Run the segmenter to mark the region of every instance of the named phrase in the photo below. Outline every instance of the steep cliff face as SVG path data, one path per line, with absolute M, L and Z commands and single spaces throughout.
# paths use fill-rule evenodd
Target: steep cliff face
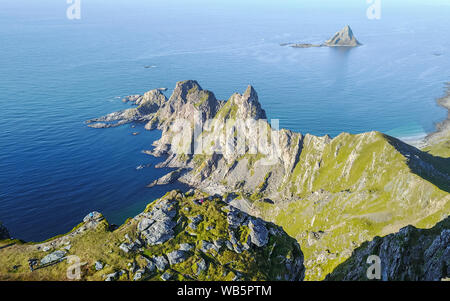
M 384 237 L 377 237 L 373 240 L 365 243 L 352 252 L 352 256 L 347 260 L 336 268 L 331 274 L 326 277 L 327 280 L 368 280 L 367 273 L 367 269 L 373 262 L 366 264 L 369 256 L 375 255 L 380 258 L 380 280 L 438 281 L 450 277 L 450 219 L 449 217 L 430 229 L 418 229 L 412 226 L 408 226 L 402 229 L 397 233 L 391 234 Z
M 282 228 L 245 213 L 229 204 L 227 199 L 220 196 L 208 196 L 198 191 L 194 191 L 184 194 L 178 191 L 173 191 L 148 205 L 144 211 L 113 231 L 102 215 L 96 212 L 91 213 L 72 232 L 44 242 L 35 244 L 18 242 L 3 248 L 0 241 L 0 280 L 67 280 L 67 268 L 73 263 L 69 256 L 76 255 L 81 263 L 81 280 L 202 280 L 206 281 L 219 280 L 245 280 L 249 281 L 276 280 L 298 281 L 304 278 L 303 254 L 297 241 L 286 234 Z M 35 258 L 38 263 L 32 273 L 28 267 L 29 258 Z
M 273 128 L 265 119 L 266 115 L 259 102 L 256 92 L 250 87 L 242 94 L 233 94 L 227 102 L 220 102 L 210 97 L 208 101 L 200 101 L 205 92 L 195 85 L 196 94 L 189 98 L 187 90 L 182 87 L 188 82 L 177 83 L 176 96 L 172 95 L 173 105 L 163 104 L 158 111 L 150 116 L 160 116 L 153 126 L 163 129 L 162 138 L 154 143 L 155 149 L 148 153 L 167 158 L 159 167 L 177 167 L 177 179 L 210 193 L 236 192 L 239 196 L 235 202 L 245 204 L 246 210 L 284 227 L 287 233 L 300 242 L 305 255 L 306 279 L 320 280 L 351 255 L 353 249 L 376 236 L 392 233 L 409 224 L 421 227 L 431 227 L 450 213 L 450 159 L 432 156 L 398 140 L 378 132 L 372 132 L 355 135 L 343 133 L 333 139 L 328 136 L 321 137 Z M 173 144 L 180 144 L 180 131 L 175 129 L 173 116 L 191 117 L 191 125 L 181 134 L 191 151 L 201 144 L 200 152 L 178 152 Z M 199 134 L 195 136 L 195 115 L 202 116 L 196 119 L 207 123 L 201 130 Z M 192 103 L 200 103 L 204 105 L 193 111 Z M 141 120 L 149 120 L 154 117 L 143 116 Z M 238 141 L 246 141 L 240 147 Z M 169 110 L 169 106 L 180 111 Z

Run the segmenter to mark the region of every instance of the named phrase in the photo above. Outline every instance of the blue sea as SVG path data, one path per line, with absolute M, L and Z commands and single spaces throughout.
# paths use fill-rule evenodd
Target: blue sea
M 235 92 L 243 92 L 248 84 L 253 85 L 269 118 L 279 119 L 281 127 L 305 133 L 335 136 L 343 131 L 354 133 L 377 130 L 402 138 L 423 135 L 434 130 L 434 123 L 446 117 L 446 112 L 436 105 L 435 99 L 443 95 L 446 82 L 450 81 L 450 2 L 443 1 L 381 1 L 381 19 L 369 20 L 365 14 L 369 4 L 364 0 L 340 1 L 264 1 L 164 0 L 132 1 L 81 0 L 81 19 L 67 19 L 67 0 L 1 0 L 0 5 L 0 219 L 15 237 L 26 240 L 39 241 L 70 230 L 88 213 L 95 210 L 103 213 L 109 221 L 118 224 L 143 210 L 146 204 L 173 188 L 187 189 L 176 185 L 150 188 L 144 187 L 169 170 L 150 167 L 137 170 L 138 165 L 157 164 L 161 160 L 142 154 L 161 133 L 129 125 L 111 129 L 92 129 L 85 126 L 85 120 L 130 107 L 121 101 L 122 97 L 166 86 L 168 96 L 178 80 L 196 79 L 204 89 L 212 90 L 218 99 L 227 99 Z M 348 23 L 363 46 L 352 49 L 315 48 L 301 49 L 279 46 L 287 42 L 321 43 Z

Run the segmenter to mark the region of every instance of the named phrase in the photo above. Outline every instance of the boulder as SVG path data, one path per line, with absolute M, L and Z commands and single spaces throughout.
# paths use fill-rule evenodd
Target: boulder
M 155 256 L 157 257 L 153 257 L 152 260 L 155 264 L 156 268 L 160 271 L 163 271 L 167 269 L 168 263 L 167 259 L 163 256 Z
M 202 258 L 196 263 L 197 267 L 197 271 L 196 272 L 197 276 L 201 274 L 199 273 L 203 273 L 202 272 L 207 270 L 207 265 L 206 261 Z
M 191 244 L 187 243 L 182 243 L 181 245 L 180 243 L 179 250 L 184 251 L 189 251 L 193 249 L 195 247 Z
M 173 276 L 168 272 L 164 272 L 166 273 L 162 274 L 160 278 L 164 281 L 166 281 L 171 280 L 169 279 Z
M 247 217 L 247 215 L 241 211 L 231 206 L 230 205 L 230 210 L 227 214 L 227 220 L 229 224 L 230 227 L 235 229 L 243 225 L 243 224 Z
M 205 241 L 201 241 L 200 244 L 201 245 L 200 250 L 205 253 L 211 250 L 216 250 L 214 251 L 219 252 L 219 248 L 213 243 Z
M 41 265 L 44 265 L 60 261 L 63 259 L 66 254 L 66 252 L 64 251 L 58 250 L 44 257 L 40 262 Z
M 269 237 L 268 235 L 269 233 L 263 221 L 259 219 L 251 219 L 249 223 L 250 234 L 251 242 L 255 245 L 259 247 L 262 247 L 268 243 Z
M 156 222 L 149 227 L 146 231 L 142 232 L 142 234 L 145 238 L 148 245 L 156 245 L 161 244 L 169 240 L 174 237 L 175 232 L 174 234 L 173 228 L 176 226 L 176 222 L 172 221 L 165 221 L 161 222 Z
M 104 264 L 100 261 L 96 261 L 94 265 L 94 266 L 97 272 L 98 271 L 99 271 L 103 269 L 104 268 Z
M 180 263 L 184 261 L 188 258 L 188 253 L 184 251 L 179 250 L 175 250 L 167 254 L 167 255 L 170 265 L 174 265 Z

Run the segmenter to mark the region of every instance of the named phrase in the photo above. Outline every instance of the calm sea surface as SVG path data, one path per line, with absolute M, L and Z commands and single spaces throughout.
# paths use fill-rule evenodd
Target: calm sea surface
M 0 218 L 15 237 L 27 240 L 42 240 L 70 230 L 90 211 L 99 210 L 112 222 L 118 224 L 141 211 L 146 204 L 175 186 L 144 188 L 147 184 L 169 171 L 150 167 L 137 170 L 138 165 L 155 164 L 161 160 L 142 154 L 161 133 L 128 126 L 102 130 L 87 128 L 82 122 L 130 106 L 121 102 L 121 97 L 161 87 L 169 87 L 168 96 L 178 80 L 195 79 L 206 89 L 213 91 L 219 99 L 228 99 L 233 92 L 243 92 L 249 83 L 254 86 L 269 117 L 280 119 L 280 126 L 304 133 L 336 135 L 343 131 L 354 133 L 377 130 L 399 137 L 419 136 L 434 129 L 434 122 L 444 119 L 446 112 L 435 104 L 435 99 L 443 94 L 445 82 L 450 81 L 450 6 L 429 1 L 383 4 L 381 20 L 367 20 L 365 0 L 355 0 L 339 6 L 330 1 L 326 8 L 297 1 L 82 1 L 81 20 L 67 20 L 65 0 L 40 1 L 2 0 L 0 4 Z M 350 25 L 363 47 L 348 50 L 324 48 L 296 49 L 278 46 L 285 42 L 323 42 L 346 24 Z M 142 134 L 133 137 L 135 130 Z

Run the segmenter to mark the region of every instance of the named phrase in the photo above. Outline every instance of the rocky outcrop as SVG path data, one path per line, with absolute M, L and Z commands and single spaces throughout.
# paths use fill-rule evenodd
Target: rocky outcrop
M 95 227 L 90 227 L 73 237 L 73 232 L 48 241 L 52 247 L 43 251 L 40 244 L 28 244 L 19 242 L 0 249 L 0 280 L 32 279 L 37 280 L 65 280 L 67 276 L 67 269 L 72 266 L 71 255 L 82 256 L 82 265 L 90 266 L 81 270 L 83 280 L 102 280 L 106 281 L 129 280 L 139 281 L 148 280 L 201 280 L 206 281 L 223 280 L 227 281 L 238 280 L 256 281 L 271 280 L 303 280 L 304 276 L 303 254 L 297 241 L 286 234 L 282 228 L 240 211 L 228 204 L 227 199 L 219 195 L 209 196 L 199 191 L 190 192 L 185 194 L 178 191 L 173 191 L 148 205 L 144 212 L 126 221 L 123 225 L 112 231 L 109 227 L 99 227 L 103 220 Z M 93 213 L 88 215 L 78 229 L 99 218 L 100 214 Z M 39 264 L 32 273 L 28 266 L 27 258 L 34 258 Z M 61 250 L 68 242 L 73 248 Z M 10 272 L 12 265 L 16 267 L 14 272 Z M 196 227 L 190 227 L 190 223 L 195 223 Z M 42 251 L 51 253 L 39 255 Z
M 61 261 L 65 257 L 66 253 L 65 251 L 59 250 L 47 255 L 41 259 L 40 264 L 43 265 L 51 264 L 57 262 Z
M 375 255 L 379 257 L 380 261 L 380 280 L 438 281 L 445 279 L 450 277 L 450 217 L 448 217 L 431 229 L 418 229 L 412 226 L 408 226 L 402 229 L 397 233 L 388 235 L 384 237 L 377 237 L 373 240 L 365 243 L 354 251 L 351 257 L 346 261 L 337 267 L 331 274 L 327 276 L 326 280 L 368 280 L 367 273 L 368 268 L 373 262 L 366 263 L 369 256 Z
M 182 169 L 178 169 L 178 170 L 173 171 L 154 181 L 146 187 L 150 188 L 153 187 L 157 185 L 165 185 L 173 183 L 182 175 Z
M 98 212 L 95 211 L 88 214 L 88 215 L 84 217 L 83 221 L 84 225 L 84 228 L 88 229 L 95 228 L 97 227 L 100 222 L 104 220 L 104 218 L 102 214 Z
M 8 230 L 4 225 L 0 223 L 0 240 L 9 239 L 10 237 L 9 231 Z
M 301 48 L 324 47 L 354 47 L 362 45 L 355 37 L 350 26 L 347 25 L 340 31 L 336 33 L 333 37 L 321 44 L 301 43 L 284 43 L 280 46 L 289 46 L 295 48 Z
M 158 245 L 163 243 L 174 237 L 174 228 L 177 224 L 174 219 L 176 215 L 176 211 L 175 204 L 172 204 L 167 201 L 163 201 L 156 205 L 152 211 L 144 213 L 138 225 L 138 229 L 140 232 L 141 238 L 145 241 L 147 245 Z
M 150 263 L 155 265 L 160 273 L 167 273 L 168 269 L 175 270 L 179 267 L 185 270 L 184 262 L 195 263 L 193 271 L 182 270 L 183 275 L 188 275 L 192 278 L 211 279 L 207 274 L 207 264 L 201 256 L 195 255 L 198 251 L 209 259 L 209 264 L 223 267 L 224 261 L 233 258 L 239 262 L 241 255 L 249 254 L 253 257 L 263 256 L 265 248 L 274 248 L 273 254 L 278 254 L 276 258 L 265 258 L 273 263 L 266 268 L 273 270 L 275 274 L 267 274 L 274 280 L 301 280 L 303 276 L 303 257 L 299 246 L 293 239 L 289 239 L 279 227 L 249 215 L 229 205 L 219 196 L 206 198 L 195 194 L 188 197 L 179 193 L 173 192 L 169 196 L 155 202 L 148 207 L 145 212 L 134 218 L 137 224 L 136 229 L 136 238 L 145 242 L 141 249 L 152 248 L 155 255 L 147 260 L 147 265 Z M 223 276 L 235 278 L 238 274 L 244 279 L 251 279 L 251 275 L 244 271 L 233 270 L 232 265 L 226 267 Z M 287 248 L 293 256 L 279 260 L 281 248 Z M 263 263 L 258 260 L 244 265 L 250 270 Z M 196 201 L 200 198 L 206 199 L 203 204 Z M 158 256 L 157 248 L 165 251 Z M 281 275 L 278 268 L 284 271 Z M 147 271 L 147 276 L 153 274 Z
M 338 32 L 331 38 L 324 43 L 325 46 L 332 47 L 354 47 L 359 46 L 361 45 L 355 37 L 350 26 L 346 25 L 342 30 Z

